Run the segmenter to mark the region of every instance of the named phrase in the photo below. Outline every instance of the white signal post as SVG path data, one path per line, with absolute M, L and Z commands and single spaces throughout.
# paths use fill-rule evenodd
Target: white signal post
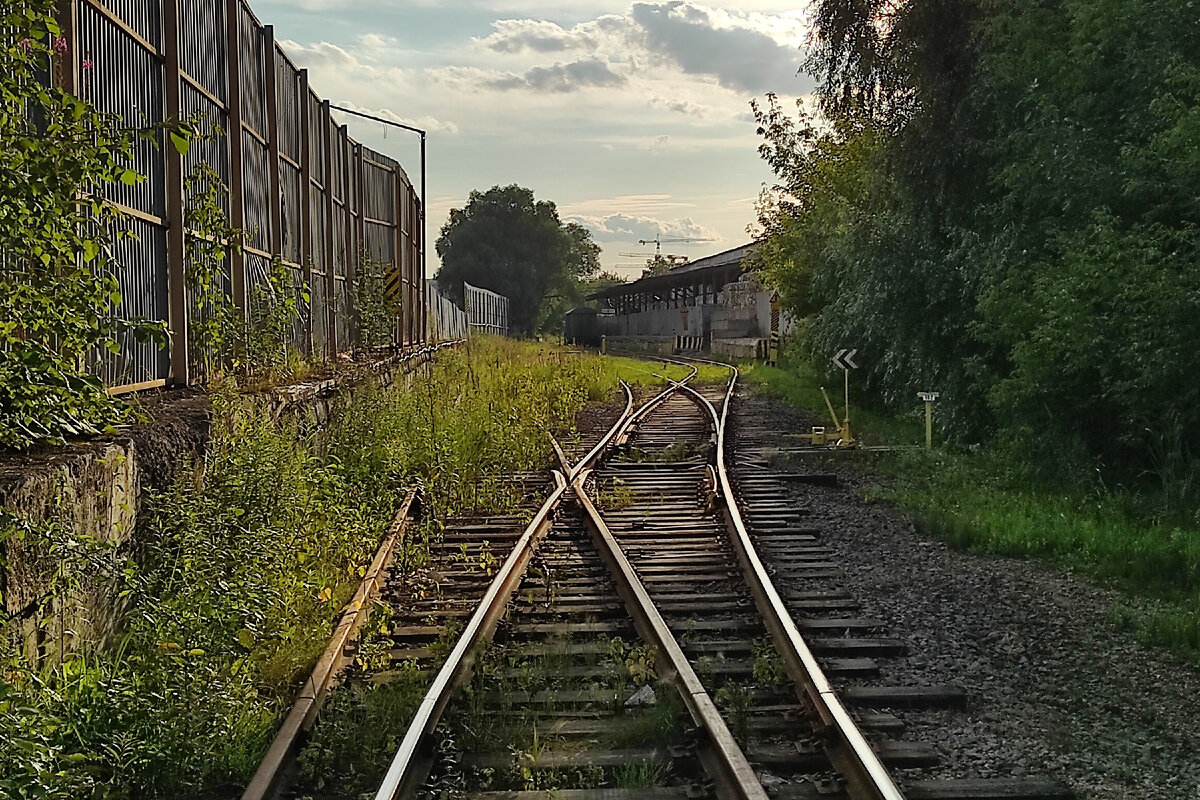
M 857 349 L 844 349 L 839 350 L 832 360 L 835 365 L 841 367 L 844 372 L 844 419 L 841 426 L 842 430 L 843 446 L 850 446 L 853 442 L 853 437 L 851 431 L 849 412 L 849 371 L 858 367 L 853 359 L 857 353 Z
M 920 399 L 924 401 L 926 414 L 926 448 L 931 450 L 932 444 L 932 409 L 934 401 L 940 396 L 938 392 L 919 392 L 918 395 Z

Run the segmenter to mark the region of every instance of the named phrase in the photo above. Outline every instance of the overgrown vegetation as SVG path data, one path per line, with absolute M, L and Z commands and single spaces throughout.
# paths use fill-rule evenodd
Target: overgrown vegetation
M 791 311 L 803 319 L 800 340 L 809 353 L 796 376 L 756 367 L 752 374 L 820 410 L 813 394 L 828 356 L 841 347 L 859 348 L 854 391 L 892 414 L 855 413 L 855 424 L 899 442 L 895 416 L 915 408 L 917 391 L 938 391 L 937 422 L 950 441 L 978 451 L 912 455 L 895 466 L 894 497 L 942 535 L 964 546 L 1048 559 L 1118 583 L 1129 592 L 1166 599 L 1167 607 L 1120 615 L 1148 638 L 1195 652 L 1200 639 L 1200 515 L 1200 383 L 1199 316 L 1200 204 L 1200 18 L 1192 0 L 920 0 L 817 0 L 808 70 L 819 82 L 816 102 L 791 117 L 772 96 L 756 108 L 764 156 L 779 179 L 760 203 L 761 265 Z
M 76 60 L 86 76 L 92 61 L 76 59 L 55 18 L 59 6 L 50 0 L 36 0 L 0 10 L 0 176 L 0 254 L 0 415 L 0 445 L 23 449 L 37 442 L 61 443 L 65 437 L 110 432 L 133 416 L 130 407 L 107 393 L 95 367 L 133 341 L 153 340 L 161 348 L 168 343 L 165 323 L 123 314 L 120 282 L 122 241 L 134 235 L 126 213 L 107 200 L 114 190 L 143 183 L 144 177 L 133 168 L 136 150 L 165 143 L 184 153 L 198 135 L 199 119 L 172 120 L 156 125 L 135 125 L 117 115 L 102 113 L 63 88 Z M 307 290 L 294 286 L 291 271 L 278 260 L 247 294 L 245 311 L 234 306 L 228 266 L 230 254 L 239 252 L 247 234 L 229 227 L 224 200 L 227 190 L 212 167 L 202 161 L 186 179 L 186 279 L 189 297 L 189 348 L 199 375 L 211 382 L 227 375 L 245 384 L 302 372 L 301 359 L 288 345 Z
M 1200 122 L 1194 112 L 1200 100 L 1200 18 L 1191 0 L 1070 0 L 1036 4 L 1019 0 L 924 0 L 917 2 L 818 0 L 808 69 L 820 82 L 818 103 L 792 118 L 771 97 L 756 110 L 764 143 L 760 150 L 780 180 L 761 205 L 764 270 L 794 313 L 812 316 L 811 341 L 826 357 L 841 347 L 858 347 L 864 391 L 893 408 L 905 408 L 918 390 L 940 390 L 939 412 L 945 432 L 960 442 L 1011 441 L 1043 475 L 1081 485 L 1097 478 L 1129 485 L 1170 475 L 1178 508 L 1195 508 L 1200 497 L 1196 455 L 1200 450 L 1200 401 L 1197 298 L 1200 294 Z
M 20 757 L 0 759 L 0 794 L 16 797 L 176 797 L 246 780 L 271 735 L 276 718 L 326 642 L 331 618 L 352 593 L 402 496 L 402 488 L 423 480 L 428 511 L 439 516 L 505 499 L 493 476 L 551 463 L 546 430 L 571 428 L 576 412 L 589 397 L 607 397 L 614 384 L 596 360 L 505 340 L 485 339 L 440 355 L 436 369 L 409 388 L 368 391 L 319 431 L 273 420 L 268 410 L 230 392 L 216 396 L 213 438 L 201 472 L 185 472 L 168 492 L 152 499 L 138 557 L 67 537 L 58 550 L 81 555 L 59 563 L 81 570 L 82 582 L 109 574 L 130 603 L 130 611 L 111 651 L 71 655 L 63 662 L 36 668 L 17 653 L 5 653 L 0 681 L 0 740 Z M 398 708 L 411 693 L 347 700 L 349 714 L 372 714 L 382 697 Z M 47 533 L 25 529 L 13 518 L 4 534 L 30 541 Z M 403 564 L 420 564 L 419 553 L 400 555 Z M 309 755 L 324 764 L 338 753 Z M 409 547 L 423 549 L 418 536 Z
M 170 140 L 182 150 L 188 146 L 186 125 L 131 128 L 115 115 L 103 114 L 60 88 L 70 61 L 69 46 L 53 16 L 59 6 L 52 0 L 31 0 L 0 9 L 0 156 L 0 363 L 0 445 L 21 449 L 39 441 L 60 442 L 65 436 L 105 432 L 128 417 L 128 407 L 107 395 L 102 383 L 86 369 L 104 351 L 118 352 L 125 333 L 165 340 L 164 326 L 122 315 L 115 250 L 127 232 L 123 215 L 104 199 L 111 186 L 136 185 L 145 179 L 131 168 L 135 146 L 142 141 L 158 142 L 164 128 L 170 127 Z
M 360 255 L 358 265 L 355 271 L 355 286 L 356 308 L 361 346 L 367 350 L 392 344 L 396 320 L 396 302 L 385 293 L 388 276 L 383 267 L 364 252 Z
M 201 161 L 184 181 L 186 231 L 185 274 L 191 311 L 189 318 L 189 351 L 198 375 L 212 385 L 228 377 L 240 385 L 296 378 L 306 370 L 303 357 L 292 347 L 294 329 L 303 307 L 310 301 L 307 287 L 293 285 L 292 270 L 278 258 L 273 259 L 264 280 L 255 281 L 244 310 L 236 306 L 229 267 L 231 256 L 241 253 L 249 234 L 231 226 L 226 211 L 229 190 L 212 167 Z
M 587 752 L 601 747 L 665 750 L 686 737 L 688 716 L 677 688 L 658 676 L 655 650 L 652 646 L 627 642 L 617 635 L 588 653 L 575 652 L 570 637 L 545 641 L 531 654 L 516 640 L 493 641 L 484 648 L 475 663 L 472 680 L 463 688 L 461 697 L 439 728 L 441 758 L 431 784 L 450 794 L 486 790 L 549 791 L 565 789 L 642 788 L 665 781 L 671 767 L 657 759 L 634 759 L 622 765 L 604 766 L 588 763 Z M 584 736 L 559 731 L 564 709 L 579 709 L 575 701 L 555 699 L 554 692 L 593 694 L 585 713 L 601 713 L 602 729 Z M 578 766 L 550 766 L 541 757 L 551 751 L 576 755 Z M 650 686 L 654 700 L 638 707 L 626 707 L 624 703 L 633 692 Z M 461 756 L 479 759 L 474 765 L 460 763 Z
M 663 385 L 667 381 L 680 381 L 692 373 L 692 367 L 679 364 L 650 361 L 631 357 L 610 355 L 599 360 L 606 372 L 616 378 L 621 378 L 632 385 L 647 386 Z M 722 366 L 706 364 L 696 364 L 696 374 L 691 383 L 695 385 L 716 385 L 725 384 L 730 376 L 729 370 Z

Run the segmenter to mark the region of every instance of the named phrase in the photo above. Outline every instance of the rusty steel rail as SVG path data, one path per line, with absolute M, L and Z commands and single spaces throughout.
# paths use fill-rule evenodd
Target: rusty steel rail
M 623 379 L 620 384 L 627 397 L 627 406 L 625 414 L 579 463 L 572 465 L 559 443 L 551 436 L 551 442 L 568 482 L 573 483 L 576 477 L 585 469 L 591 466 L 603 453 L 605 449 L 611 445 L 621 446 L 627 441 L 630 428 L 662 403 L 682 385 L 691 380 L 698 373 L 693 366 L 692 373 L 677 383 L 664 376 L 655 376 L 669 381 L 672 385 L 641 405 L 636 412 L 630 413 L 632 406 L 632 389 Z
M 725 500 L 722 504 L 734 548 L 762 619 L 774 642 L 800 698 L 821 720 L 821 732 L 826 738 L 826 749 L 833 764 L 846 780 L 849 796 L 855 800 L 903 800 L 904 796 L 842 703 L 792 619 L 755 548 L 740 513 L 725 464 L 726 428 L 730 406 L 739 373 L 732 365 L 709 361 L 733 370 L 719 418 L 714 405 L 690 387 L 682 386 L 709 415 L 717 433 L 716 474 L 718 479 L 717 493 Z
M 561 472 L 555 471 L 556 488 L 543 504 L 502 565 L 423 699 L 392 761 L 376 796 L 377 800 L 388 800 L 409 794 L 415 789 L 414 765 L 438 722 L 454 691 L 469 672 L 478 644 L 490 637 L 499 621 L 512 594 L 516 589 L 534 553 L 536 542 L 545 536 L 552 524 L 552 516 L 567 489 L 567 484 Z
M 656 655 L 666 659 L 666 666 L 694 722 L 706 734 L 712 758 L 704 760 L 704 768 L 713 779 L 718 797 L 724 800 L 767 800 L 767 795 L 749 762 L 635 571 L 585 490 L 584 484 L 589 473 L 581 470 L 572 484 L 577 502 L 584 511 L 597 548 L 607 565 L 635 627 L 644 640 L 656 648 Z M 679 390 L 677 385 L 666 394 Z
M 428 747 L 429 740 L 453 693 L 469 673 L 479 644 L 490 638 L 521 581 L 540 541 L 545 538 L 553 522 L 552 516 L 570 486 L 562 471 L 555 470 L 556 489 L 544 503 L 515 545 L 493 580 L 418 708 L 375 796 L 376 800 L 392 800 L 413 795 L 421 776 L 417 766 Z M 622 384 L 626 397 L 626 407 L 620 418 L 577 467 L 591 463 L 627 427 L 632 416 L 633 395 L 627 384 Z M 565 455 L 555 441 L 556 452 L 564 463 L 564 471 L 575 474 L 579 470 L 567 468 Z
M 372 601 L 390 566 L 397 543 L 405 536 L 414 512 L 420 509 L 419 491 L 415 488 L 409 491 L 387 534 L 382 541 L 368 570 L 351 601 L 345 608 L 332 637 L 309 677 L 299 691 L 288 715 L 281 726 L 256 772 L 242 794 L 242 800 L 262 800 L 272 796 L 303 732 L 311 728 L 317 712 L 332 687 L 336 675 L 348 660 L 344 655 L 345 645 L 368 621 Z

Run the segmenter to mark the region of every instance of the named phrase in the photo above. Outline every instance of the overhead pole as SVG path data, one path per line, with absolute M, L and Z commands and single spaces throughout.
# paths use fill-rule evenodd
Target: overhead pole
M 421 179 L 420 200 L 421 232 L 420 243 L 421 265 L 421 275 L 422 285 L 425 277 L 427 253 L 425 230 L 427 201 L 426 194 L 426 147 L 427 131 L 419 128 L 330 103 L 329 108 L 401 129 L 419 134 L 420 140 L 420 159 Z

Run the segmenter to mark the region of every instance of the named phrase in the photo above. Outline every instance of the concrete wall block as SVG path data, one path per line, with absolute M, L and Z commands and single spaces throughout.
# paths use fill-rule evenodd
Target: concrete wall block
M 722 356 L 734 359 L 753 359 L 757 357 L 757 349 L 760 338 L 735 338 L 723 339 L 713 338 L 711 342 L 711 351 L 714 356 Z

